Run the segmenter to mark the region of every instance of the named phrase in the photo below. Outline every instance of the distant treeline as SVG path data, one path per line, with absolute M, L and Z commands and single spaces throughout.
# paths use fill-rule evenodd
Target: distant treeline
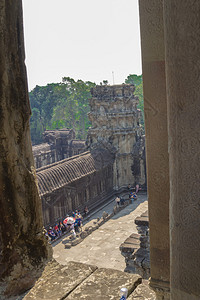
M 86 139 L 88 129 L 91 125 L 86 114 L 90 111 L 89 100 L 91 97 L 90 89 L 95 86 L 95 83 L 89 81 L 75 80 L 69 77 L 64 77 L 61 83 L 56 83 L 48 84 L 45 86 L 36 86 L 29 94 L 32 113 L 30 124 L 32 144 L 38 144 L 43 142 L 42 137 L 44 131 L 48 129 L 55 130 L 53 129 L 72 128 L 75 130 L 77 139 Z M 136 86 L 136 90 L 135 94 L 139 97 L 139 108 L 143 111 L 142 77 L 143 76 L 129 75 L 125 81 L 125 83 L 134 83 Z M 108 83 L 104 80 L 104 84 Z

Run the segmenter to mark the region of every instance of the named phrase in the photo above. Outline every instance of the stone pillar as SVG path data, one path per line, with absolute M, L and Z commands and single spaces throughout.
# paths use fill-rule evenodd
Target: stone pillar
M 171 300 L 195 300 L 200 299 L 200 207 L 199 199 L 200 195 L 200 84 L 200 21 L 199 17 L 200 5 L 200 1 L 192 1 L 168 0 L 164 2 L 164 14 L 166 42 L 166 63 L 167 85 L 168 109 L 169 131 L 169 155 L 170 177 L 170 244 L 171 266 Z
M 157 299 L 169 299 L 170 262 L 169 257 L 169 190 L 169 170 L 168 147 L 167 118 L 166 84 L 165 71 L 164 29 L 163 26 L 163 0 L 153 0 L 149 1 L 139 0 L 140 14 L 141 40 L 142 51 L 144 92 L 144 101 L 145 121 L 146 135 L 147 179 L 149 206 L 150 238 L 150 247 L 151 275 L 150 286 L 157 292 Z
M 0 0 L 0 100 L 0 205 L 0 277 L 2 281 L 0 283 L 0 298 L 2 299 L 2 288 L 7 296 L 15 295 L 30 288 L 38 274 L 38 268 L 44 265 L 44 261 L 49 257 L 49 248 L 42 232 L 43 223 L 42 218 L 41 201 L 39 197 L 35 179 L 35 175 L 34 162 L 32 154 L 29 125 L 30 111 L 27 86 L 26 71 L 24 62 L 25 58 L 24 50 L 23 31 L 22 4 L 20 0 Z

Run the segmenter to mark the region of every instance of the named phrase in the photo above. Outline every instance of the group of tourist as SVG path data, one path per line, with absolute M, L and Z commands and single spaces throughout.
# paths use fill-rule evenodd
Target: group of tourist
M 132 201 L 133 204 L 133 201 L 137 200 L 137 194 L 136 193 L 131 191 L 129 195 L 129 199 L 133 200 Z
M 67 215 L 63 220 L 56 223 L 53 227 L 49 227 L 48 231 L 45 232 L 46 236 L 50 241 L 54 241 L 55 240 L 64 234 L 67 233 L 71 232 L 72 236 L 76 238 L 76 234 L 82 230 L 82 220 L 83 218 L 80 212 L 81 211 L 76 210 L 75 212 L 72 212 L 71 216 Z
M 140 189 L 139 184 L 136 184 L 135 188 L 135 192 L 131 191 L 130 191 L 129 195 L 129 199 L 133 200 L 132 201 L 133 204 L 133 201 L 137 200 L 137 194 L 141 188 Z M 131 190 L 131 188 L 130 183 L 127 188 L 129 189 L 127 190 Z

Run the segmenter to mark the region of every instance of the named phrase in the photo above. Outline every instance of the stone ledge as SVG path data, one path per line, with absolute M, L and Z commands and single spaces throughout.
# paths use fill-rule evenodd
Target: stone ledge
M 30 291 L 24 298 L 24 300 L 57 300 L 64 299 L 74 289 L 80 284 L 97 269 L 97 267 L 80 263 L 70 262 L 66 265 L 61 265 L 54 261 L 51 261 L 46 267 L 41 277 Z
M 140 283 L 141 283 L 142 279 L 139 275 L 131 274 L 124 273 L 124 272 L 112 269 L 106 269 L 102 268 L 98 269 L 73 291 L 66 299 L 72 300 L 79 300 L 83 299 L 92 300 L 99 300 L 106 299 L 104 300 L 119 299 L 120 297 L 120 289 L 123 287 L 127 287 L 130 295 Z
M 74 262 L 70 262 L 66 265 L 60 265 L 54 260 L 47 265 L 42 275 L 31 290 L 25 295 L 24 300 L 61 300 L 65 299 L 72 300 L 88 299 L 87 300 L 117 299 L 121 298 L 119 292 L 122 287 L 127 287 L 130 295 L 142 281 L 142 278 L 136 274 L 128 274 L 118 270 L 101 268 L 99 269 L 95 266 Z
M 136 218 L 135 220 L 135 224 L 139 226 L 149 226 L 149 222 L 148 211 L 144 212 L 141 216 Z

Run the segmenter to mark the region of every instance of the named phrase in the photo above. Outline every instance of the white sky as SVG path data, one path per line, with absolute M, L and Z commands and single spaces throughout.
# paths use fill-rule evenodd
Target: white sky
M 69 76 L 75 79 L 89 80 L 98 83 L 104 80 L 108 80 L 110 84 L 113 84 L 112 70 L 114 73 L 114 83 L 122 83 L 129 74 L 141 74 L 141 59 L 140 46 L 139 23 L 139 12 L 137 0 L 23 0 L 24 12 L 25 41 L 26 53 L 26 62 L 28 74 L 29 86 L 29 90 L 33 89 L 36 85 L 46 85 L 47 83 L 60 82 L 64 76 Z

